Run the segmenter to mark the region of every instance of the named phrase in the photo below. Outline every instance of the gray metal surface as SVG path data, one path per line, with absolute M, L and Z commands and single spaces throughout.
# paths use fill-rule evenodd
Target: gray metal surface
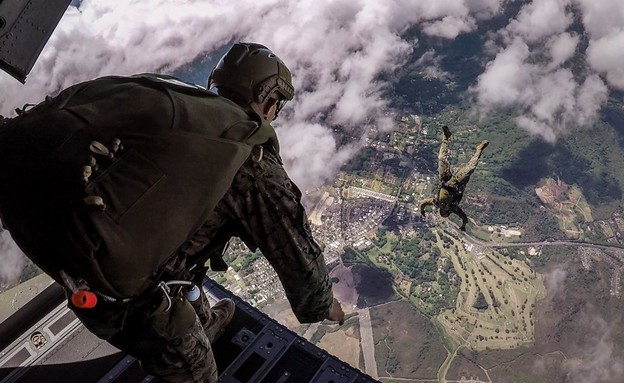
M 220 375 L 219 381 L 227 383 L 301 383 L 305 382 L 324 383 L 361 383 L 376 382 L 372 378 L 312 344 L 251 306 L 215 282 L 207 278 L 204 282 L 204 289 L 212 302 L 225 298 L 233 299 L 237 305 L 235 315 L 223 334 L 212 344 Z M 57 383 L 74 381 L 84 383 L 139 383 L 158 382 L 143 371 L 136 359 L 126 355 L 88 332 L 68 308 L 65 300 L 41 311 L 40 317 L 32 326 L 20 329 L 13 339 L 0 353 L 0 383 L 33 382 Z M 19 310 L 15 315 L 34 315 L 32 310 Z M 5 329 L 4 334 L 11 333 Z
M 77 372 L 77 366 L 93 366 L 92 361 L 98 361 L 94 364 L 99 364 L 114 354 L 118 354 L 117 358 L 121 356 L 118 350 L 86 331 L 79 321 L 64 302 L 55 307 L 41 318 L 36 324 L 17 336 L 15 340 L 0 353 L 0 363 L 1 383 L 48 381 L 46 382 L 62 381 L 60 374 L 64 372 L 68 373 Z M 104 368 L 109 369 L 105 362 Z M 88 372 L 80 375 L 89 375 Z
M 31 70 L 44 47 L 68 6 L 72 0 L 0 0 L 0 68 L 23 83 Z

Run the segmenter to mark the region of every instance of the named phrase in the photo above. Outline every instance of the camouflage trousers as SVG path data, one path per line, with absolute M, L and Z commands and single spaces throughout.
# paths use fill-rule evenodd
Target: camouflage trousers
M 472 174 L 478 165 L 482 151 L 479 147 L 468 162 L 460 166 L 454 171 L 452 171 L 448 157 L 449 157 L 449 145 L 447 137 L 443 137 L 438 156 L 438 173 L 440 181 L 446 185 L 462 189 L 468 182 Z
M 157 293 L 148 301 L 137 304 L 128 304 L 100 302 L 92 309 L 81 309 L 70 306 L 82 322 L 92 333 L 139 360 L 145 371 L 165 382 L 176 383 L 190 382 L 203 383 L 216 382 L 218 377 L 217 368 L 211 346 L 204 326 L 210 323 L 210 305 L 202 290 L 199 300 L 191 303 L 180 297 L 172 299 L 172 306 L 166 311 L 163 302 L 164 295 Z

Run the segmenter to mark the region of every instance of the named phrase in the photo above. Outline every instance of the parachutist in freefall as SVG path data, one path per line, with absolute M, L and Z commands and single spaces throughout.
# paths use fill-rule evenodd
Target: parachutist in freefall
M 438 156 L 438 178 L 439 185 L 437 189 L 437 193 L 432 197 L 423 201 L 420 207 L 421 215 L 425 217 L 425 207 L 432 205 L 438 208 L 439 212 L 442 217 L 448 217 L 452 212 L 460 217 L 462 221 L 461 230 L 465 231 L 468 220 L 467 216 L 459 206 L 464 193 L 465 188 L 478 163 L 483 150 L 488 146 L 489 142 L 485 140 L 478 145 L 474 154 L 470 160 L 453 171 L 451 168 L 449 160 L 449 140 L 452 134 L 446 125 L 442 127 L 443 131 L 443 136 Z

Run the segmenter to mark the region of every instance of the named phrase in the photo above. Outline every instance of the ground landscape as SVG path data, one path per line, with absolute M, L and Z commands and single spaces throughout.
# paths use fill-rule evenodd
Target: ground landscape
M 620 382 L 624 367 L 624 351 L 621 276 L 624 263 L 624 148 L 624 114 L 619 92 L 604 106 L 601 119 L 591 129 L 573 132 L 550 145 L 515 127 L 512 111 L 478 120 L 467 102 L 459 96 L 474 80 L 471 69 L 478 65 L 478 48 L 469 44 L 480 37 L 471 36 L 463 47 L 424 44 L 414 52 L 415 56 L 434 48 L 443 58 L 439 68 L 449 74 L 446 78 L 429 77 L 416 66 L 400 69 L 390 96 L 395 100 L 394 129 L 390 134 L 370 129 L 365 145 L 330 184 L 306 191 L 305 198 L 314 234 L 324 249 L 336 296 L 343 302 L 349 317 L 343 329 L 334 324 L 298 325 L 281 296 L 264 298 L 260 288 L 245 297 L 263 300 L 262 306 L 307 339 L 330 351 L 383 382 L 550 382 Z M 491 141 L 472 177 L 462 204 L 471 221 L 465 234 L 459 231 L 457 218 L 443 219 L 433 213 L 421 218 L 418 204 L 434 192 L 440 129 L 446 123 L 454 132 L 452 143 L 453 166 L 466 161 L 483 138 Z M 245 260 L 232 255 L 232 271 L 218 277 L 225 283 L 259 285 Z M 359 356 L 351 347 L 359 339 Z M 337 126 L 336 136 L 349 136 Z M 242 269 L 246 276 L 235 282 Z
M 224 275 L 214 275 L 307 339 L 384 382 L 445 382 L 462 381 L 485 382 L 580 382 L 600 369 L 602 382 L 616 381 L 624 364 L 608 364 L 621 359 L 622 343 L 616 327 L 623 318 L 618 309 L 621 297 L 620 277 L 624 260 L 624 246 L 620 243 L 622 219 L 617 209 L 609 216 L 594 212 L 583 193 L 583 186 L 547 176 L 512 199 L 484 188 L 488 181 L 501 182 L 500 176 L 495 177 L 496 155 L 485 155 L 473 177 L 464 206 L 473 219 L 466 233 L 460 232 L 456 222 L 432 214 L 423 219 L 418 211 L 419 201 L 433 191 L 434 166 L 424 167 L 419 161 L 427 162 L 409 148 L 428 146 L 435 156 L 437 127 L 444 123 L 455 126 L 454 152 L 462 162 L 470 155 L 471 147 L 488 133 L 470 123 L 459 123 L 461 110 L 449 110 L 431 120 L 413 115 L 396 116 L 397 130 L 385 138 L 371 133 L 370 147 L 377 148 L 352 169 L 339 174 L 333 185 L 308 192 L 309 213 L 316 238 L 323 245 L 336 296 L 345 306 L 349 318 L 343 328 L 333 324 L 299 325 L 288 308 L 282 292 L 267 296 L 262 286 L 278 283 L 267 262 L 255 255 L 245 255 L 242 246 L 228 255 L 232 268 Z M 492 213 L 497 203 L 506 204 L 525 204 L 522 215 L 506 221 Z

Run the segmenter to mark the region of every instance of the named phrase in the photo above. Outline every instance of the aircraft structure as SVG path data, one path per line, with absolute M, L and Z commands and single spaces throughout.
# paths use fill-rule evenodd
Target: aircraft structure
M 31 70 L 44 47 L 61 18 L 72 0 L 10 0 L 8 1 L 0 1 L 0 68 L 24 84 L 28 74 Z
M 84 383 L 146 383 L 159 381 L 144 372 L 136 359 L 122 352 L 89 332 L 67 306 L 64 289 L 55 282 L 0 325 L 0 383 L 33 382 L 60 383 L 75 380 Z M 203 287 L 211 303 L 223 298 L 233 299 L 236 304 L 235 315 L 224 331 L 212 345 L 220 374 L 219 381 L 231 383 L 250 383 L 254 382 L 273 383 L 368 383 L 377 382 L 373 378 L 350 366 L 304 339 L 242 300 L 211 279 L 206 277 Z

